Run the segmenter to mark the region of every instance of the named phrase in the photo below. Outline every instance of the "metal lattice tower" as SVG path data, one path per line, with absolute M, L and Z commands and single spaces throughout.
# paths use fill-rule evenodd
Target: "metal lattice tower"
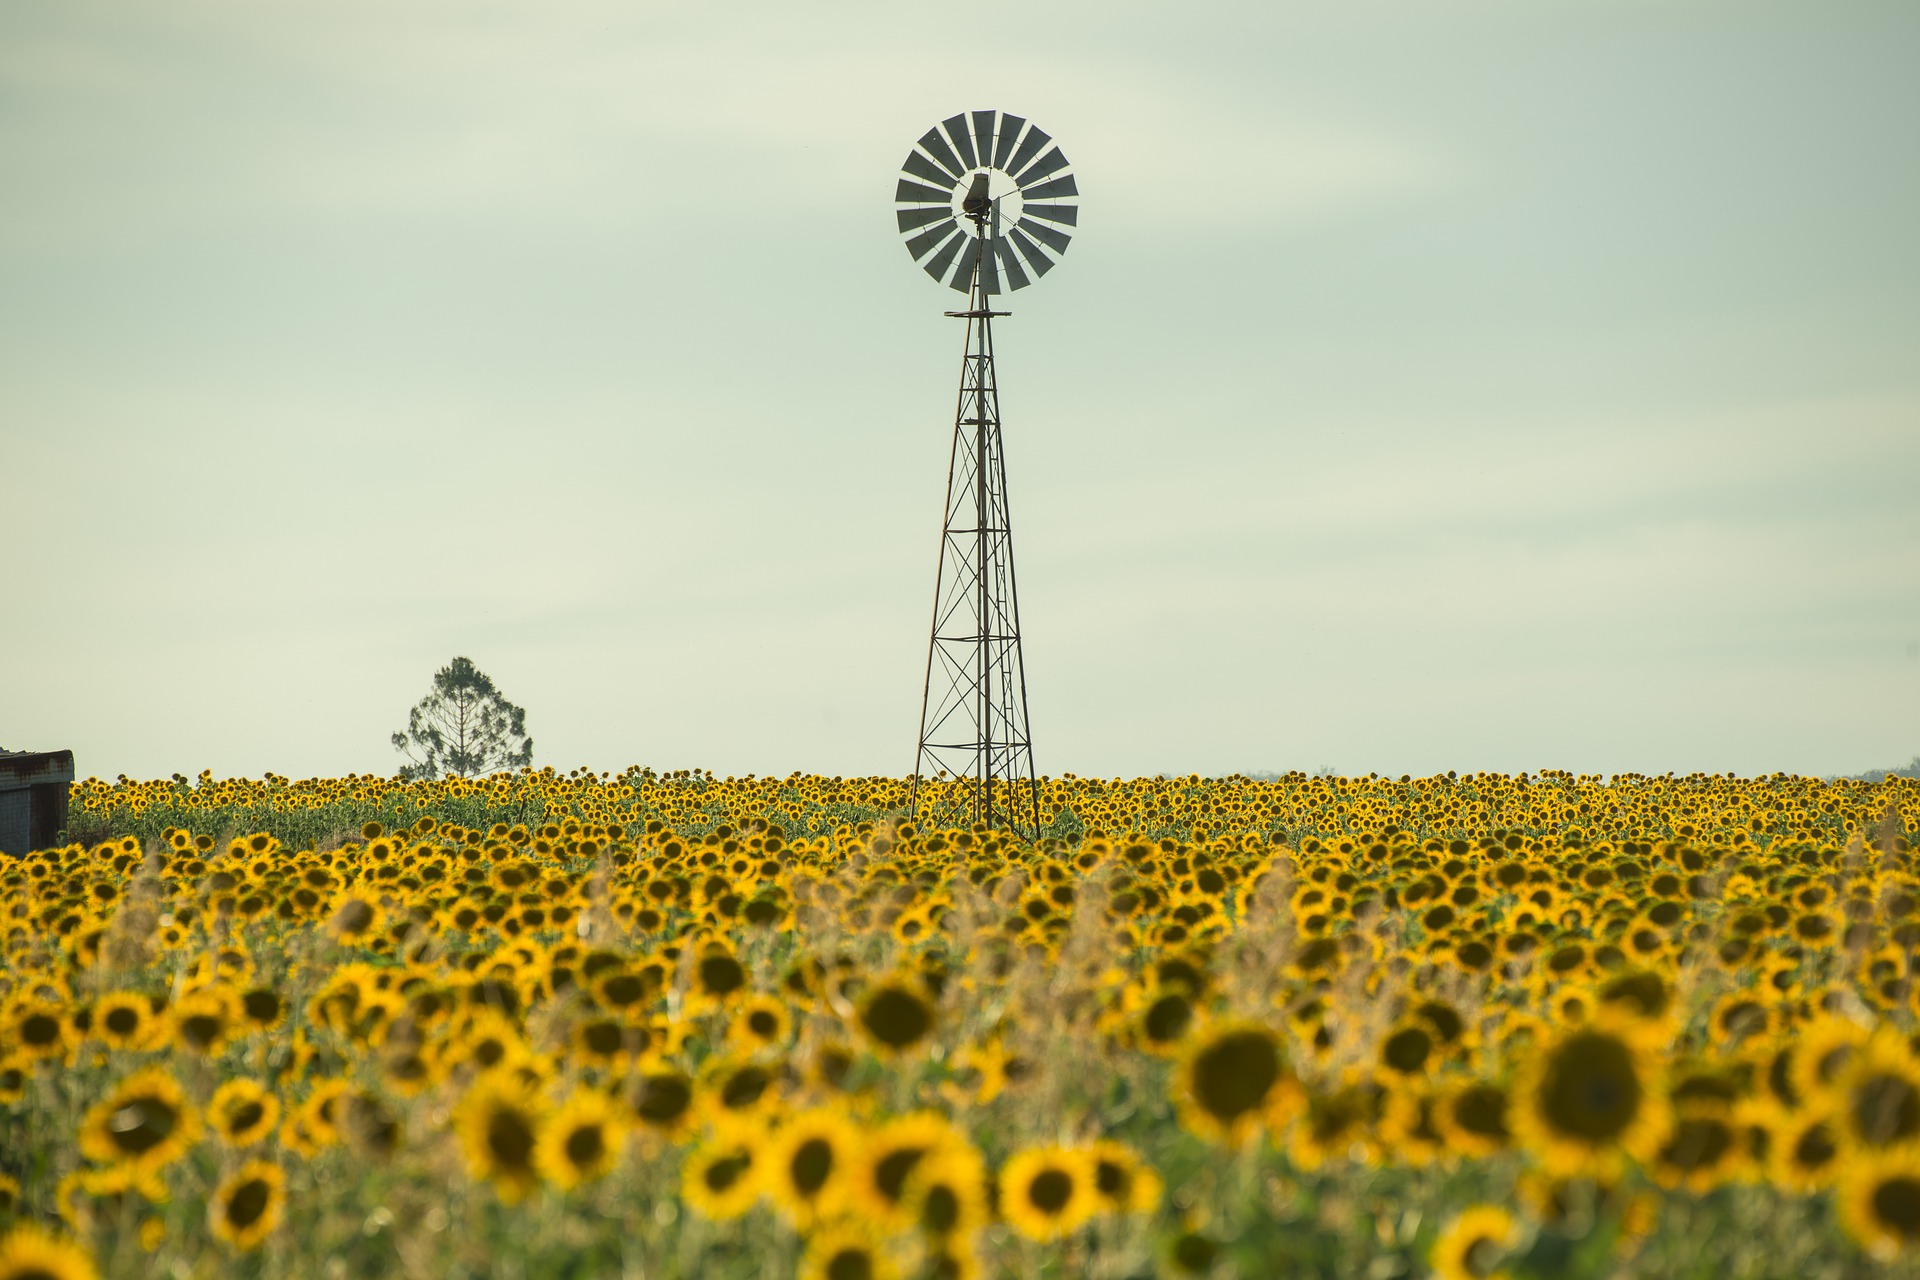
M 1040 831 L 1040 794 L 1032 751 L 991 322 L 1010 313 L 991 308 L 1004 283 L 1017 290 L 1052 268 L 1077 219 L 1075 182 L 1058 147 L 1048 148 L 1049 136 L 1020 118 L 988 111 L 956 115 L 922 137 L 906 162 L 897 193 L 899 225 L 911 254 L 933 276 L 968 294 L 967 309 L 944 314 L 966 320 L 963 362 L 952 444 L 911 804 L 912 813 L 935 825 L 980 823 L 1032 838 Z

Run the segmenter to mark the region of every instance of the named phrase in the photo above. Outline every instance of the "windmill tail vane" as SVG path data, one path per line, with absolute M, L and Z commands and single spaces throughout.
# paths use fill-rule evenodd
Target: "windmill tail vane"
M 921 137 L 903 165 L 896 193 L 898 226 L 910 255 L 930 276 L 969 296 L 965 310 L 945 312 L 966 322 L 912 794 L 911 813 L 932 825 L 970 824 L 1037 839 L 1041 828 L 1040 791 L 1033 758 L 992 331 L 994 296 L 1026 287 L 1052 269 L 1077 224 L 1077 184 L 1052 137 L 1022 118 L 990 110 L 954 115 Z

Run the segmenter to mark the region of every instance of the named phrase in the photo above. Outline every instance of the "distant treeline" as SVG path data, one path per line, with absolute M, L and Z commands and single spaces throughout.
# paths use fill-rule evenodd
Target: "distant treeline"
M 1890 777 L 1911 778 L 1920 778 L 1920 756 L 1917 756 L 1905 766 L 1879 770 L 1870 770 L 1858 775 L 1852 775 L 1855 779 L 1872 782 L 1881 782 Z
M 1852 779 L 1878 783 L 1890 778 L 1920 778 L 1920 755 L 1916 757 L 1906 765 L 1886 769 L 1870 770 L 1857 775 L 1843 775 Z M 1261 782 L 1279 781 L 1288 776 L 1286 773 L 1269 771 L 1252 771 L 1241 775 L 1252 781 Z M 1334 776 L 1331 766 L 1323 766 L 1312 775 L 1317 777 Z M 1176 775 L 1161 774 L 1162 778 Z

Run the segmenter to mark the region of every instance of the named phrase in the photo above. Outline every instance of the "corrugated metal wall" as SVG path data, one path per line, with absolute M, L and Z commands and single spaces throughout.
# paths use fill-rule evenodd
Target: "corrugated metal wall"
M 75 776 L 72 751 L 38 753 L 15 753 L 0 755 L 0 853 L 19 854 L 54 845 L 67 824 L 68 790 Z

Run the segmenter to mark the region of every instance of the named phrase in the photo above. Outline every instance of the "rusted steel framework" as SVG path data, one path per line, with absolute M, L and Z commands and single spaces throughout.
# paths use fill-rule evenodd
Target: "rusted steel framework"
M 1000 292 L 992 244 L 998 239 L 998 211 L 982 198 L 966 201 L 976 236 L 970 248 L 974 262 L 966 311 L 945 313 L 965 320 L 967 329 L 950 463 L 911 804 L 915 817 L 930 825 L 982 824 L 1033 839 L 1040 828 L 1039 792 L 1032 751 L 991 326 L 993 319 L 1009 313 L 991 310 L 991 298 Z M 943 773 L 948 781 L 926 784 Z

